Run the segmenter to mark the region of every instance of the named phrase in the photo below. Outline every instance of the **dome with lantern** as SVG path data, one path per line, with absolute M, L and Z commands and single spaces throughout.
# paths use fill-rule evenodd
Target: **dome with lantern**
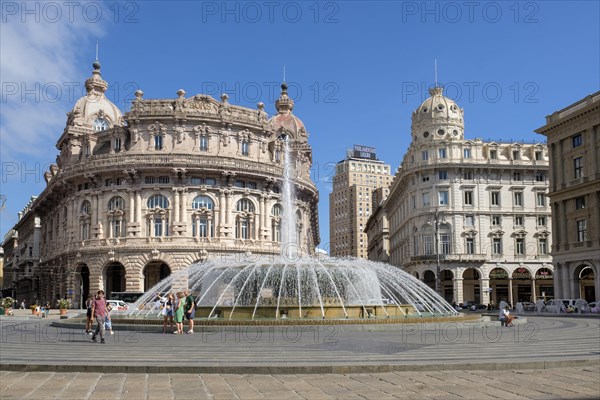
M 297 140 L 303 139 L 306 140 L 308 136 L 304 125 L 302 121 L 292 113 L 294 105 L 294 101 L 289 97 L 287 92 L 288 86 L 284 81 L 281 85 L 282 93 L 275 103 L 276 107 L 278 113 L 269 120 L 269 128 L 278 135 L 290 135 L 292 139 Z
M 463 118 L 464 110 L 459 107 L 455 101 L 447 97 L 443 96 L 443 88 L 439 86 L 435 86 L 429 90 L 430 95 L 412 114 L 412 124 L 413 138 L 418 140 L 421 139 L 436 138 L 445 139 L 449 138 L 458 139 L 462 139 L 464 131 L 464 122 Z
M 78 100 L 75 104 L 72 111 L 67 114 L 68 116 L 67 126 L 79 126 L 92 128 L 94 132 L 98 132 L 106 130 L 123 123 L 122 113 L 119 108 L 106 97 L 105 93 L 108 87 L 108 83 L 102 79 L 100 71 L 100 63 L 96 60 L 93 64 L 93 69 L 92 76 L 85 81 L 85 86 L 87 94 Z

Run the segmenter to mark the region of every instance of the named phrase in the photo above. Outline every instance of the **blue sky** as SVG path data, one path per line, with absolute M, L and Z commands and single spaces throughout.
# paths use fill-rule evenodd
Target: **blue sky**
M 434 81 L 434 59 L 438 59 L 438 81 L 446 86 L 446 93 L 465 109 L 466 138 L 541 141 L 545 139 L 532 131 L 544 124 L 545 116 L 600 89 L 600 9 L 598 1 L 468 2 L 375 1 L 313 2 L 128 1 L 118 2 L 28 2 L 2 2 L 0 33 L 0 78 L 2 85 L 0 108 L 0 154 L 2 158 L 1 194 L 7 199 L 0 223 L 2 235 L 16 222 L 17 215 L 30 197 L 44 189 L 43 170 L 58 155 L 54 146 L 64 127 L 67 113 L 81 94 L 95 56 L 95 41 L 99 40 L 103 76 L 111 85 L 107 96 L 125 110 L 134 91 L 140 87 L 148 98 L 175 98 L 177 89 L 184 88 L 189 96 L 203 92 L 217 97 L 227 91 L 232 103 L 253 107 L 261 100 L 272 115 L 284 64 L 291 96 L 296 98 L 294 113 L 305 122 L 314 154 L 314 176 L 320 191 L 320 221 L 322 246 L 328 248 L 328 197 L 333 165 L 344 157 L 345 149 L 356 143 L 376 147 L 379 158 L 391 164 L 394 171 L 410 143 L 410 114 L 427 96 L 427 89 Z

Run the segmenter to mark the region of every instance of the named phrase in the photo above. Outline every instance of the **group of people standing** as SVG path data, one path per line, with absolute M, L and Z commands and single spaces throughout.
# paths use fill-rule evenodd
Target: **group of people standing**
M 173 293 L 169 293 L 164 296 L 157 294 L 157 305 L 160 309 L 163 316 L 163 334 L 167 332 L 167 324 L 169 324 L 172 330 L 175 322 L 175 329 L 174 334 L 183 334 L 183 324 L 184 316 L 188 321 L 189 327 L 187 334 L 194 334 L 194 319 L 196 307 L 195 300 L 188 288 L 184 291 L 180 291 L 174 294 Z

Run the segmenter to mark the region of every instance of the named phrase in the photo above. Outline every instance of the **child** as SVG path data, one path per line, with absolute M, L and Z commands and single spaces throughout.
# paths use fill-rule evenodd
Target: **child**
M 107 306 L 107 310 L 105 322 L 105 330 L 111 331 L 110 332 L 110 334 L 113 335 L 114 333 L 112 329 L 112 324 L 110 314 L 112 307 L 109 303 Z

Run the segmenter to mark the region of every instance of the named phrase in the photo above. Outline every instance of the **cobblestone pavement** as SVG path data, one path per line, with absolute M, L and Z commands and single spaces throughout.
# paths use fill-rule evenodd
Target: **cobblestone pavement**
M 523 399 L 596 399 L 600 397 L 600 367 L 570 367 L 541 370 L 470 371 L 402 372 L 367 374 L 240 375 L 230 374 L 118 374 L 33 372 L 18 372 L 0 371 L 0 396 L 1 400 L 24 399 L 100 399 L 104 400 L 113 399 L 260 399 L 267 398 L 273 400 L 296 399 Z

